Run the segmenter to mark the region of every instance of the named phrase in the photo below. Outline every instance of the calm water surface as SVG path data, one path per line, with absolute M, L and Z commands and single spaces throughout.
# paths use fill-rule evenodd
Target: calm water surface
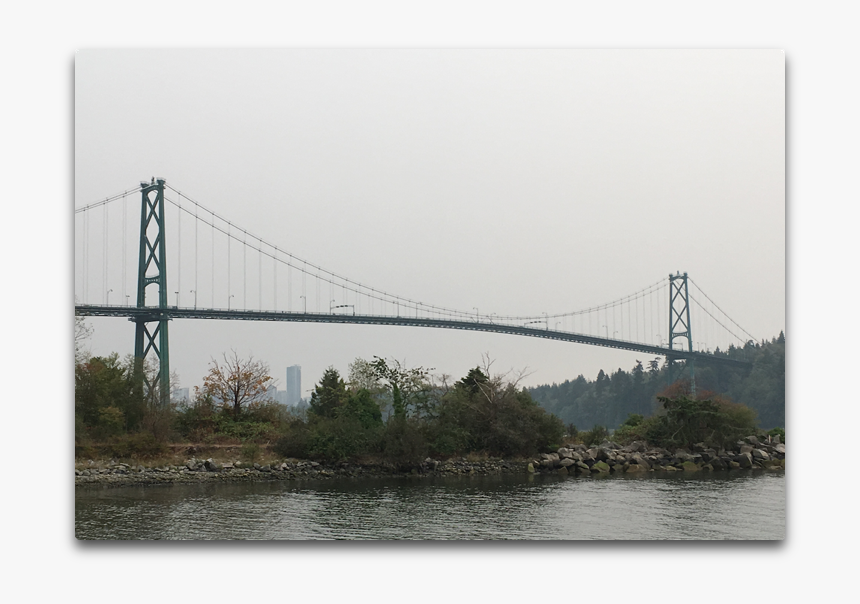
M 606 539 L 643 540 L 784 539 L 786 506 L 785 473 L 736 473 L 589 478 L 527 476 L 381 479 L 336 479 L 321 481 L 75 489 L 75 532 L 78 539 L 200 539 L 223 540 L 248 539 L 351 539 L 374 540 L 415 539 L 450 540 L 585 540 Z

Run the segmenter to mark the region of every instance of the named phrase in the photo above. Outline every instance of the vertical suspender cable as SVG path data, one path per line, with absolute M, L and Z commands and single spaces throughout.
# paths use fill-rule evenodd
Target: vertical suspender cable
M 105 305 L 107 302 L 107 289 L 108 256 L 107 252 L 108 236 L 108 205 L 106 202 L 103 207 L 104 208 L 103 215 L 103 262 L 102 293 L 105 298 Z
M 88 300 L 87 298 L 88 270 L 87 272 L 88 264 L 88 244 L 89 230 L 88 226 L 89 220 L 89 210 L 84 211 L 83 231 L 83 268 L 82 272 L 83 276 L 82 301 L 86 304 Z
M 181 305 L 179 302 L 182 290 L 181 287 L 181 235 L 182 231 L 181 226 L 181 218 L 182 214 L 181 203 L 181 193 L 178 193 L 177 226 L 177 289 L 177 306 Z
M 275 245 L 274 249 L 273 260 L 273 277 L 274 299 L 274 310 L 277 311 L 277 289 L 278 291 L 277 282 L 277 266 L 278 262 L 277 255 L 277 248 Z
M 211 241 L 212 247 L 212 263 L 211 278 L 212 282 L 211 297 L 212 301 L 211 304 L 211 308 L 215 308 L 214 300 L 215 298 L 215 227 L 214 229 L 215 217 L 214 212 L 212 212 L 212 217 L 211 221 L 212 231 Z
M 262 249 L 262 241 L 258 239 L 258 296 L 259 310 L 262 311 Z
M 194 276 L 195 307 L 196 309 L 196 303 L 198 292 L 198 228 L 199 224 L 198 211 L 198 205 L 195 201 L 195 218 L 194 225 L 195 229 L 194 234 L 195 265 Z
M 121 296 L 122 294 L 121 303 L 126 300 L 125 294 L 126 288 L 126 272 L 127 268 L 126 264 L 127 260 L 126 261 L 127 229 L 127 201 L 124 197 L 123 199 L 122 230 L 122 287 Z

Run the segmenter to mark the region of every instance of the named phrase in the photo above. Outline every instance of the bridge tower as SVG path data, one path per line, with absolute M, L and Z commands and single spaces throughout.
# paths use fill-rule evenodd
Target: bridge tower
M 147 308 L 152 310 L 141 317 L 130 319 L 136 323 L 135 344 L 135 367 L 139 377 L 145 382 L 150 394 L 157 386 L 159 399 L 163 403 L 167 403 L 170 397 L 169 386 L 169 363 L 166 260 L 164 220 L 164 191 L 165 179 L 154 179 L 150 183 L 141 181 L 141 190 L 142 198 L 137 299 L 137 309 Z M 157 384 L 150 383 L 143 370 L 145 358 L 150 352 L 154 352 L 159 364 Z M 154 284 L 158 289 L 158 307 L 146 306 L 146 288 Z M 149 326 L 155 323 L 155 329 L 151 331 Z
M 675 338 L 681 338 L 683 347 L 683 339 L 687 340 L 686 344 L 689 352 L 693 352 L 690 317 L 690 309 L 688 287 L 688 276 L 686 272 L 681 275 L 678 271 L 675 275 L 669 275 L 670 292 L 669 301 L 669 351 L 673 350 Z M 696 398 L 695 371 L 694 359 L 689 359 L 685 364 L 689 369 L 691 384 L 691 397 Z M 667 358 L 669 366 L 670 381 L 673 374 L 672 367 L 674 363 L 671 353 Z

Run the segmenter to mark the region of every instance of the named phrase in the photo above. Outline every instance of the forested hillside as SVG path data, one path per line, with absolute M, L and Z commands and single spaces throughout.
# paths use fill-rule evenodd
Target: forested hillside
M 673 383 L 672 390 L 681 391 L 690 386 L 687 371 L 679 373 L 677 364 L 673 376 L 669 375 L 667 366 L 660 357 L 637 362 L 631 370 L 625 371 L 620 368 L 612 373 L 599 372 L 595 380 L 588 380 L 582 375 L 559 384 L 544 385 L 529 389 L 532 396 L 542 407 L 560 418 L 566 425 L 573 424 L 580 429 L 590 429 L 597 424 L 614 430 L 632 413 L 648 416 L 654 413 L 659 405 L 655 397 L 665 392 Z M 745 404 L 756 411 L 760 428 L 785 427 L 785 336 L 781 331 L 778 337 L 757 344 L 749 343 L 743 348 L 730 347 L 727 351 L 715 353 L 735 358 L 742 358 L 753 361 L 751 368 L 742 369 L 716 364 L 707 366 L 699 362 L 695 369 L 696 392 L 719 394 L 735 402 Z

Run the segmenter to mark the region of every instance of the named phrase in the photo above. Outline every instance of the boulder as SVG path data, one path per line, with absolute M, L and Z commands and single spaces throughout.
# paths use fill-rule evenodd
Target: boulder
M 637 453 L 632 456 L 630 461 L 632 465 L 633 464 L 638 465 L 643 467 L 646 471 L 650 469 L 651 465 L 645 457 L 638 453 Z
M 567 468 L 570 466 L 575 465 L 575 461 L 573 459 L 567 458 L 563 458 L 558 464 L 562 467 Z
M 684 471 L 699 471 L 700 467 L 694 463 L 690 461 L 686 461 L 681 464 L 681 469 Z
M 766 451 L 756 448 L 751 451 L 752 457 L 758 460 L 768 460 L 771 458 Z
M 648 468 L 642 465 L 633 463 L 629 464 L 625 464 L 625 472 L 629 473 L 646 472 L 648 471 Z
M 774 446 L 774 448 L 776 452 L 784 455 L 786 453 L 785 444 L 779 443 Z
M 746 437 L 746 441 L 752 445 L 757 446 L 761 444 L 761 443 L 757 438 L 756 436 L 750 436 Z
M 573 457 L 573 453 L 570 449 L 562 447 L 558 449 L 557 453 L 561 459 L 570 459 Z
M 536 471 L 535 470 L 533 463 L 530 462 L 527 466 L 527 472 L 532 474 Z
M 751 453 L 747 452 L 743 452 L 736 456 L 735 455 L 734 461 L 738 463 L 740 468 L 750 468 L 752 465 L 752 457 Z
M 610 466 L 603 461 L 599 461 L 591 466 L 591 473 L 610 473 Z

